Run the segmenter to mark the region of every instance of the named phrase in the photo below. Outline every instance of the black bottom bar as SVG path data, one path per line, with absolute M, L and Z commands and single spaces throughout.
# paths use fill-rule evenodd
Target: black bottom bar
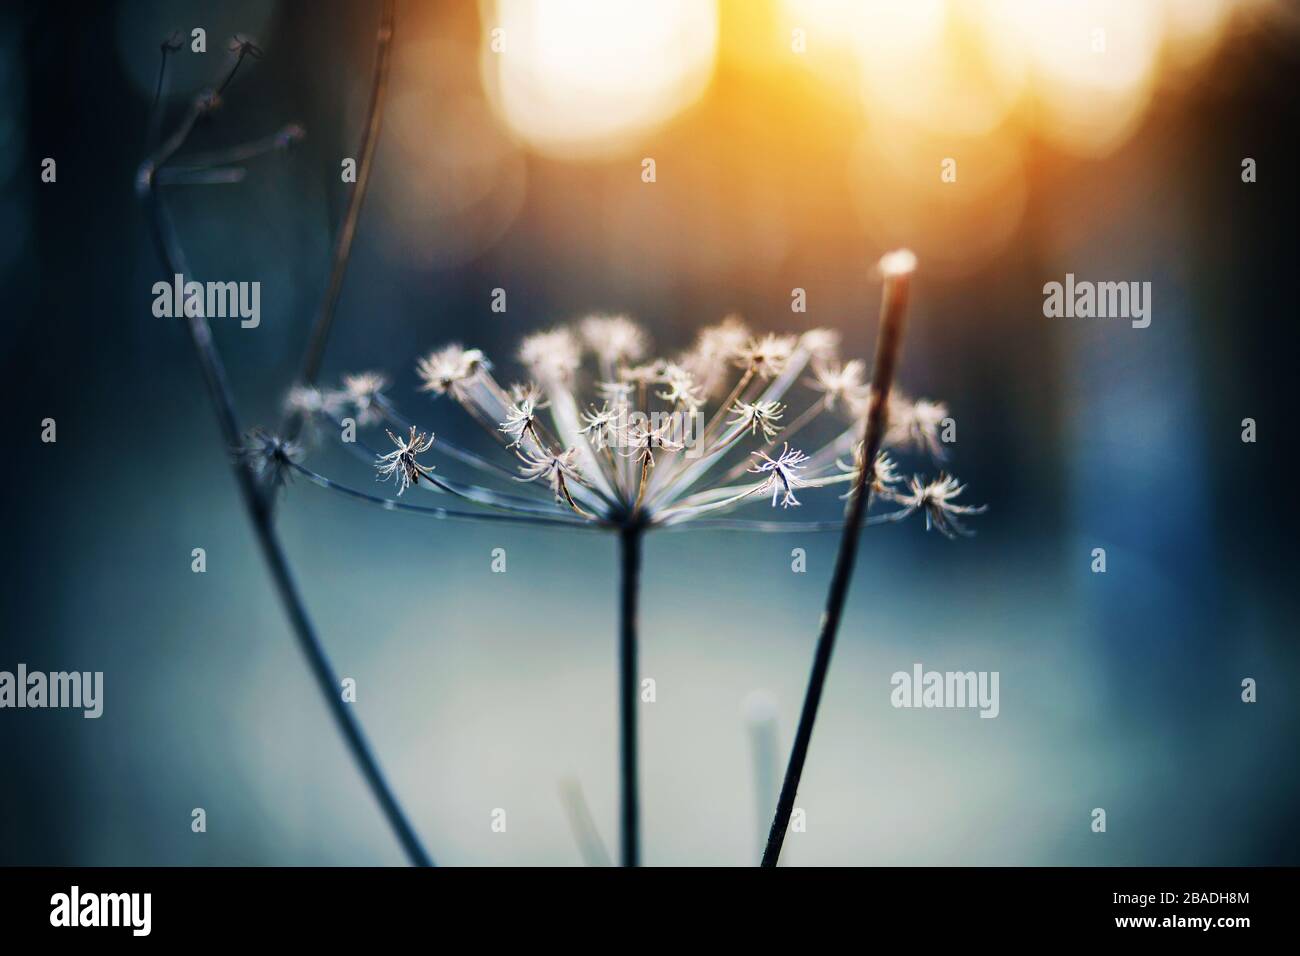
M 17 868 L 0 870 L 0 921 L 6 941 L 75 935 L 81 944 L 138 937 L 206 943 L 288 937 L 299 943 L 414 937 L 435 943 L 447 930 L 493 939 L 513 932 L 538 941 L 587 939 L 595 924 L 621 923 L 630 940 L 695 938 L 711 929 L 734 939 L 749 932 L 770 945 L 776 938 L 817 944 L 837 931 L 858 939 L 910 936 L 927 948 L 935 940 L 1065 939 L 1101 935 L 1147 939 L 1198 937 L 1228 942 L 1242 934 L 1285 932 L 1293 918 L 1297 869 L 1121 868 L 1073 869 L 972 868 L 715 870 L 504 869 L 135 869 Z

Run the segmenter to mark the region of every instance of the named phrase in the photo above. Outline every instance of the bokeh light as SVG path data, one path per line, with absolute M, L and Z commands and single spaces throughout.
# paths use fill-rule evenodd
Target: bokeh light
M 441 38 L 400 46 L 395 57 L 391 101 L 387 110 L 385 138 L 395 158 L 377 184 L 376 197 L 390 226 L 379 237 L 388 254 L 414 268 L 446 268 L 462 264 L 490 249 L 514 222 L 527 193 L 527 165 L 520 147 L 496 121 L 476 81 L 473 52 L 462 45 Z M 445 34 L 449 26 L 435 18 L 430 25 Z
M 696 100 L 709 84 L 717 45 L 717 10 L 711 0 L 661 0 L 650 5 L 636 0 L 606 0 L 597 4 L 576 0 L 500 0 L 483 8 L 482 70 L 485 86 L 507 127 L 538 151 L 571 158 L 608 155 L 633 145 L 637 136 L 656 128 Z

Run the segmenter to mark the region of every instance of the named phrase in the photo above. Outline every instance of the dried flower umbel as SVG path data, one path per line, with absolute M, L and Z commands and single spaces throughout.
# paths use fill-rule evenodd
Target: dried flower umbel
M 823 329 L 797 336 L 751 335 L 735 317 L 701 332 L 693 349 L 675 358 L 641 362 L 648 338 L 629 319 L 622 317 L 584 319 L 577 333 L 562 327 L 525 338 L 517 354 L 529 378 L 511 386 L 501 385 L 483 352 L 453 343 L 416 360 L 422 391 L 459 406 L 505 452 L 498 461 L 428 437 L 388 398 L 386 376 L 372 371 L 346 376 L 337 391 L 295 390 L 290 403 L 302 415 L 334 421 L 349 415 L 361 426 L 384 422 L 410 434 L 407 440 L 392 437 L 398 448 L 379 457 L 361 442 L 352 449 L 378 463 L 381 476 L 397 479 L 399 493 L 419 482 L 406 448 L 419 435 L 419 453 L 444 454 L 473 469 L 475 482 L 429 481 L 424 486 L 526 521 L 542 516 L 577 525 L 648 530 L 692 524 L 741 530 L 768 530 L 771 523 L 720 519 L 746 504 L 763 501 L 786 509 L 804 504 L 797 492 L 853 483 L 858 466 L 855 448 L 871 385 L 863 381 L 863 362 L 836 358 L 836 335 Z M 891 397 L 886 447 L 941 455 L 940 428 L 947 409 L 938 403 Z M 961 528 L 942 515 L 977 513 L 943 507 L 934 490 L 905 513 L 923 509 L 944 533 Z M 897 481 L 894 461 L 884 458 L 873 487 L 882 502 L 895 496 L 880 493 Z M 807 437 L 815 425 L 824 433 L 809 452 L 793 443 L 797 433 Z M 549 501 L 528 495 L 529 483 L 548 488 Z M 796 391 L 803 394 L 797 415 L 787 422 Z M 896 520 L 903 515 L 893 512 L 872 520 Z M 595 366 L 583 377 L 585 355 Z
M 969 533 L 959 519 L 984 509 L 954 503 L 962 488 L 953 478 L 903 477 L 885 449 L 940 459 L 946 406 L 929 400 L 911 401 L 865 380 L 866 363 L 838 357 L 838 334 L 822 328 L 798 335 L 754 334 L 736 316 L 701 331 L 692 349 L 672 357 L 647 359 L 648 336 L 625 316 L 596 316 L 526 337 L 517 351 L 521 380 L 505 385 L 482 350 L 449 344 L 416 359 L 415 369 L 442 417 L 457 407 L 499 447 L 495 455 L 483 454 L 428 435 L 387 396 L 387 377 L 375 371 L 345 376 L 339 389 L 290 397 L 298 414 L 337 425 L 348 416 L 361 426 L 386 422 L 395 449 L 379 454 L 360 437 L 343 446 L 378 467 L 378 477 L 394 479 L 399 496 L 413 485 L 474 504 L 469 511 L 401 503 L 362 491 L 293 463 L 317 485 L 396 510 L 450 517 L 616 531 L 624 548 L 620 696 L 623 718 L 623 861 L 634 865 L 638 859 L 635 750 L 636 596 L 641 536 L 651 529 L 699 528 L 763 531 L 832 531 L 844 529 L 844 521 L 779 522 L 730 516 L 745 505 L 798 508 L 820 490 L 845 485 L 850 510 L 859 484 L 870 490 L 863 508 L 884 507 L 866 522 L 896 521 L 923 511 L 927 525 L 950 537 Z M 878 428 L 869 479 L 861 474 L 864 451 L 863 426 L 878 404 Z M 453 480 L 416 459 L 425 454 L 469 469 L 473 481 Z M 886 278 L 911 274 L 907 255 L 881 261 Z

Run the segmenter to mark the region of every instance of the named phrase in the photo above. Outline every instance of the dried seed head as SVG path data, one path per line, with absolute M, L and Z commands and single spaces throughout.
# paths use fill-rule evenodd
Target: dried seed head
M 378 372 L 365 372 L 356 374 L 343 376 L 344 388 L 340 397 L 354 407 L 357 424 L 364 425 L 376 423 L 383 418 L 383 411 L 380 405 L 383 389 L 387 387 L 388 379 Z
M 580 365 L 580 348 L 572 333 L 566 328 L 558 328 L 549 331 L 535 334 L 524 339 L 520 347 L 519 358 L 531 371 L 536 379 L 544 384 L 555 382 L 567 382 Z
M 584 424 L 581 431 L 598 452 L 608 447 L 617 447 L 620 443 L 620 415 L 617 409 L 611 408 L 607 401 L 599 410 L 594 408 L 589 412 L 584 412 L 582 416 Z
M 257 482 L 265 488 L 273 491 L 283 486 L 287 481 L 293 464 L 301 459 L 303 450 L 298 443 L 288 441 L 258 426 L 246 432 L 240 444 L 234 451 L 236 458 L 249 468 Z
M 897 497 L 905 508 L 892 517 L 901 517 L 919 509 L 925 512 L 927 531 L 934 528 L 950 539 L 959 536 L 970 536 L 974 534 L 958 520 L 958 516 L 978 514 L 987 511 L 987 506 L 978 506 L 957 505 L 954 500 L 966 489 L 955 477 L 941 474 L 938 478 L 927 483 L 919 476 L 913 476 L 910 480 L 908 490 Z
M 675 422 L 670 419 L 657 423 L 649 420 L 638 421 L 628 429 L 627 444 L 631 447 L 624 457 L 633 458 L 647 467 L 653 467 L 655 463 L 655 454 L 657 450 L 671 451 L 681 451 L 684 447 L 684 443 L 678 439 L 675 433 Z
M 870 489 L 871 495 L 882 499 L 898 500 L 897 486 L 903 483 L 905 479 L 898 473 L 896 464 L 885 452 L 879 452 L 876 457 L 875 467 Z M 856 488 L 857 469 L 864 453 L 864 442 L 858 442 L 854 450 L 854 457 L 852 462 L 837 460 L 836 465 L 841 471 L 851 473 L 854 479 L 848 492 L 839 497 L 846 499 L 851 498 Z
M 783 417 L 785 406 L 776 401 L 758 401 L 750 403 L 738 401 L 729 410 L 734 417 L 728 420 L 727 424 L 732 427 L 739 426 L 742 430 L 748 428 L 751 434 L 761 433 L 766 441 L 773 441 L 780 429 L 779 420 Z
M 803 452 L 790 448 L 787 442 L 778 458 L 772 458 L 764 451 L 752 452 L 758 461 L 748 469 L 752 473 L 769 475 L 760 487 L 759 492 L 765 495 L 768 490 L 772 491 L 772 506 L 774 507 L 780 494 L 782 508 L 800 504 L 794 494 L 794 489 L 806 486 L 806 482 L 800 475 L 808 458 Z
M 430 391 L 437 395 L 443 395 L 482 369 L 489 369 L 490 365 L 480 350 L 476 349 L 465 350 L 460 344 L 451 344 L 417 361 L 417 372 L 422 381 L 420 391 Z
M 811 388 L 824 394 L 825 407 L 829 410 L 835 410 L 837 405 L 842 403 L 851 410 L 864 412 L 865 408 L 858 408 L 857 404 L 863 395 L 863 379 L 865 372 L 865 364 L 859 360 L 852 360 L 840 365 L 837 361 L 827 360 L 814 364 L 814 378 L 806 383 Z
M 319 414 L 333 415 L 337 413 L 343 401 L 342 393 L 334 391 L 326 391 L 314 386 L 305 386 L 299 385 L 292 387 L 285 401 L 286 409 L 307 417 Z
M 505 432 L 512 440 L 507 447 L 518 447 L 521 443 L 525 434 L 532 432 L 536 427 L 536 418 L 537 406 L 533 398 L 524 396 L 506 409 L 506 418 L 499 426 L 500 431 Z
M 433 468 L 417 462 L 416 456 L 429 450 L 434 445 L 434 437 L 432 433 L 427 434 L 417 431 L 416 426 L 410 426 L 408 438 L 402 439 L 390 431 L 386 432 L 396 446 L 395 450 L 380 456 L 376 459 L 377 480 L 393 479 L 397 486 L 397 492 L 399 496 L 410 486 L 418 483 L 420 477 L 430 475 Z
M 922 399 L 913 402 L 901 395 L 890 395 L 888 425 L 885 437 L 885 444 L 894 448 L 923 451 L 937 461 L 945 460 L 946 450 L 940 436 L 940 427 L 949 414 L 947 405 Z
M 622 381 L 634 385 L 647 385 L 661 382 L 665 375 L 667 364 L 664 360 L 658 359 L 639 366 L 622 368 L 619 372 L 619 376 Z
M 806 331 L 799 339 L 799 347 L 807 351 L 812 357 L 814 361 L 821 362 L 833 361 L 837 357 L 840 341 L 840 335 L 836 330 L 822 328 Z
M 482 352 L 451 345 L 427 356 L 418 363 L 424 390 L 450 396 L 517 455 L 520 481 L 547 483 L 558 502 L 584 519 L 612 524 L 635 520 L 650 526 L 671 525 L 736 509 L 760 494 L 786 508 L 800 505 L 800 489 L 853 485 L 857 464 L 837 461 L 856 430 L 839 425 L 829 442 L 810 455 L 786 445 L 774 452 L 774 439 L 816 424 L 822 413 L 847 408 L 859 417 L 866 412 L 871 391 L 863 382 L 864 363 L 837 359 L 838 335 L 825 329 L 797 335 L 752 335 L 734 317 L 700 333 L 695 347 L 675 362 L 643 359 L 646 341 L 638 328 L 622 316 L 595 316 L 582 323 L 580 335 L 561 327 L 525 338 L 519 353 L 536 381 L 502 387 Z M 906 486 L 889 457 L 881 453 L 874 463 L 872 499 L 899 502 L 898 516 L 925 509 L 929 523 L 946 534 L 964 533 L 954 516 L 978 512 L 951 500 L 961 487 L 946 477 L 927 485 L 921 478 Z M 935 402 L 911 401 L 893 393 L 887 410 L 885 443 L 940 452 L 937 436 L 947 409 Z M 393 477 L 401 491 L 427 473 L 415 457 L 432 446 L 432 437 L 413 431 L 377 463 L 381 477 Z M 336 400 L 352 403 L 362 412 L 402 420 L 381 393 L 386 381 L 374 372 L 348 377 Z M 580 339 L 595 351 L 593 404 L 578 392 L 583 357 Z M 511 509 L 511 503 L 489 488 L 466 487 L 473 500 Z M 292 400 L 305 410 L 317 408 L 330 397 L 303 391 Z M 460 462 L 490 473 L 494 463 L 451 449 Z M 789 408 L 802 385 L 801 413 L 785 425 Z M 716 387 L 729 396 L 726 405 L 706 401 Z M 739 460 L 746 447 L 758 447 L 750 461 Z
M 797 341 L 794 336 L 769 334 L 757 339 L 752 339 L 738 354 L 734 362 L 740 367 L 753 372 L 764 379 L 770 379 L 781 373 L 794 350 Z
M 580 330 L 583 338 L 589 348 L 604 362 L 616 365 L 627 362 L 640 360 L 644 355 L 647 347 L 646 336 L 638 326 L 625 316 L 593 316 L 581 321 Z
M 656 396 L 673 406 L 688 411 L 693 411 L 703 405 L 705 400 L 703 392 L 697 385 L 691 373 L 681 366 L 670 362 L 665 366 L 660 381 L 667 386 L 665 390 L 656 392 Z
M 577 448 L 570 448 L 560 453 L 545 451 L 541 454 L 516 451 L 516 454 L 523 463 L 520 467 L 520 480 L 525 481 L 545 480 L 551 489 L 558 504 L 570 501 L 567 485 L 570 482 L 581 484 L 585 482 L 577 464 Z
M 532 402 L 534 409 L 541 409 L 546 408 L 548 404 L 545 400 L 543 388 L 534 382 L 514 383 L 510 386 L 509 393 L 513 401 L 518 404 L 528 401 Z
M 732 361 L 748 345 L 752 338 L 749 329 L 737 315 L 730 315 L 717 325 L 704 328 L 699 334 L 695 348 L 694 354 L 706 359 L 724 364 Z
M 635 387 L 632 382 L 598 382 L 597 391 L 600 396 L 616 405 L 628 402 Z
M 735 315 L 726 317 L 720 324 L 703 329 L 699 334 L 694 348 L 680 358 L 679 364 L 693 376 L 705 397 L 715 397 L 723 391 L 733 362 L 751 338 L 750 332 L 740 319 Z

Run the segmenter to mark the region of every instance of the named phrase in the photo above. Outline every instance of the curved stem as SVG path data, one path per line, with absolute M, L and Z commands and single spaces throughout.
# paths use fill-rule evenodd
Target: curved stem
M 422 506 L 368 493 L 338 482 L 295 462 L 291 462 L 289 467 L 317 486 L 351 499 L 374 505 L 388 511 L 396 511 L 444 519 L 570 528 L 578 530 L 606 530 L 607 526 L 598 522 L 580 521 L 572 518 L 551 516 L 461 511 L 439 507 Z
M 846 598 L 856 555 L 859 533 L 867 510 L 877 457 L 886 427 L 886 407 L 901 345 L 902 328 L 908 301 L 908 274 L 886 276 L 882 299 L 881 322 L 877 344 L 871 394 L 865 422 L 862 456 L 859 460 L 854 490 L 849 501 L 812 667 L 793 746 L 761 865 L 774 868 L 778 862 L 796 797 Z
M 774 521 L 739 519 L 701 519 L 683 522 L 678 525 L 663 525 L 663 530 L 677 533 L 707 531 L 721 531 L 771 533 L 825 533 L 843 530 L 843 521 L 820 521 L 798 522 Z M 869 519 L 866 523 L 873 523 Z
M 272 521 L 268 496 L 262 491 L 250 466 L 236 458 L 232 465 L 243 500 L 269 571 L 296 637 L 339 730 L 412 865 L 433 866 L 432 862 L 392 791 L 350 707 L 343 701 L 337 676 L 307 612 Z M 142 165 L 136 184 L 149 208 L 152 234 L 160 260 L 170 275 L 190 276 L 188 265 L 158 189 L 154 174 L 184 143 L 200 111 L 195 108 L 159 153 Z M 186 316 L 187 326 L 227 450 L 233 450 L 240 444 L 241 432 L 231 391 L 207 321 L 203 316 Z
M 272 522 L 267 500 L 248 465 L 235 461 L 234 468 L 240 492 L 254 528 L 259 545 L 295 635 L 337 725 L 389 823 L 412 864 L 419 866 L 433 865 L 395 797 L 349 705 L 342 700 L 339 680 L 309 617 Z M 226 446 L 234 449 L 240 442 L 240 429 L 223 366 L 217 353 L 205 318 L 191 315 L 186 320 L 207 389 L 215 409 Z M 156 245 L 169 273 L 189 275 L 186 262 L 174 240 L 166 211 L 155 187 L 150 188 L 149 195 Z
M 622 866 L 639 867 L 639 805 L 637 743 L 637 631 L 642 529 L 634 524 L 620 529 L 620 555 L 621 561 L 620 594 L 619 689 L 620 709 L 621 789 L 621 832 Z
M 377 36 L 377 46 L 371 93 L 357 167 L 357 178 L 349 197 L 343 221 L 336 237 L 328 285 L 312 330 L 299 378 L 303 384 L 314 384 L 319 373 L 347 266 L 358 219 L 367 188 L 382 122 L 383 108 L 388 82 L 395 14 L 395 0 L 384 0 Z M 291 428 L 295 433 L 298 426 L 296 419 Z
M 169 171 L 188 174 L 241 164 L 284 149 L 302 138 L 302 129 L 297 123 L 291 123 L 269 135 L 225 149 L 190 155 L 184 161 L 169 164 Z

